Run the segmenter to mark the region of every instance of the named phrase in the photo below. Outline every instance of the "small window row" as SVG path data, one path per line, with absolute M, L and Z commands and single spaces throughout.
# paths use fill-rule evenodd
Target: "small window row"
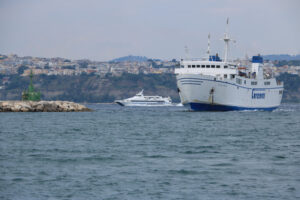
M 220 65 L 188 65 L 188 68 L 220 68 Z M 224 67 L 225 69 L 225 66 Z M 227 66 L 226 67 L 227 69 Z

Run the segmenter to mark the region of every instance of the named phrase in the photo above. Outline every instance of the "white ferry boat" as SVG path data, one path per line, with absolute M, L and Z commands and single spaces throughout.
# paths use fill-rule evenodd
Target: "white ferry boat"
M 172 101 L 170 97 L 152 96 L 144 96 L 143 93 L 143 89 L 142 91 L 138 93 L 133 97 L 122 100 L 117 100 L 114 102 L 122 106 L 172 106 Z
M 263 71 L 263 58 L 260 56 L 253 56 L 251 66 L 242 66 L 227 60 L 229 42 L 233 40 L 228 36 L 228 28 L 224 35 L 225 49 L 225 53 L 224 60 L 221 60 L 217 54 L 213 56 L 210 55 L 210 35 L 208 38 L 208 44 L 207 57 L 204 59 L 181 59 L 180 68 L 176 68 L 175 71 L 179 95 L 181 99 L 181 103 L 191 110 L 198 111 L 220 111 L 243 110 L 260 110 L 271 111 L 275 109 L 280 105 L 283 93 L 283 84 L 275 79 L 272 74 L 268 74 Z

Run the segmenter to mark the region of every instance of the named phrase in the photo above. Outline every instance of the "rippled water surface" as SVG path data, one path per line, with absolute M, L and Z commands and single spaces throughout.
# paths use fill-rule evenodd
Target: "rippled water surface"
M 87 113 L 0 113 L 0 199 L 139 199 L 295 199 L 300 198 L 300 105 L 294 104 L 287 104 L 273 112 L 186 112 L 182 107 L 148 108 L 138 108 L 120 107 L 116 105 L 107 105 L 95 104 L 87 105 L 96 111 Z

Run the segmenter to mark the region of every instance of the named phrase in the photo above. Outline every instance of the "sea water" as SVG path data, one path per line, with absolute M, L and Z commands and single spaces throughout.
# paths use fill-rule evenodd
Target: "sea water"
M 175 199 L 294 199 L 300 198 L 300 104 L 286 104 L 272 112 L 188 112 L 182 107 L 149 107 L 145 108 L 123 107 L 112 105 L 91 104 L 86 106 L 93 108 L 95 112 L 69 113 L 0 113 L 0 199 L 18 199 L 22 200 L 49 199 Z

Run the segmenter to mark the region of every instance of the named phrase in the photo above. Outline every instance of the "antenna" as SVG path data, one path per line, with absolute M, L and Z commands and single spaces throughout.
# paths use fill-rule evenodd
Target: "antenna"
M 206 54 L 207 52 L 207 58 L 209 61 L 210 53 L 210 32 L 208 35 L 208 48 Z
M 229 26 L 229 18 L 227 18 L 226 29 L 225 34 L 224 32 L 224 37 L 223 39 L 225 43 L 224 62 L 227 62 L 228 57 L 229 43 L 231 41 L 235 42 L 235 40 L 231 39 L 228 34 Z
M 187 60 L 189 57 L 189 51 L 187 45 L 185 45 L 184 49 L 185 47 L 185 56 Z

